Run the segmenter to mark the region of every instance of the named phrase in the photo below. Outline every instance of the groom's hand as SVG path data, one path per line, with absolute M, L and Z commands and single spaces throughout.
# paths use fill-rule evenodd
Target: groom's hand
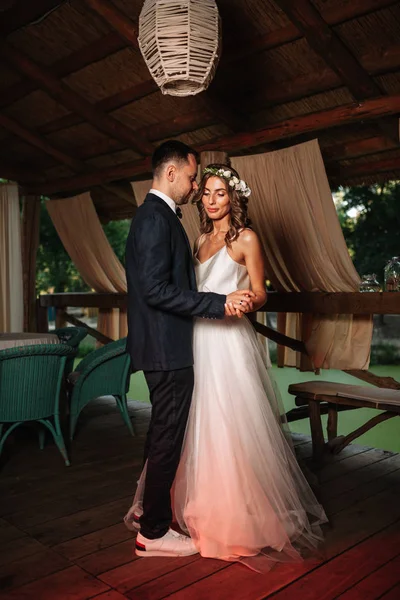
M 226 300 L 225 309 L 225 316 L 236 316 L 240 318 L 242 317 L 244 313 L 251 312 L 253 308 L 253 304 L 252 300 L 256 295 L 250 290 L 237 290 L 227 296 Z

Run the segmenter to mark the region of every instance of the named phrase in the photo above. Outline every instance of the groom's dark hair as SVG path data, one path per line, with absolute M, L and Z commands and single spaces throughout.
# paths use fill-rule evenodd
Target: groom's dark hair
M 199 156 L 198 152 L 189 146 L 177 140 L 168 140 L 156 148 L 152 156 L 152 168 L 153 176 L 158 176 L 164 164 L 171 161 L 179 161 L 188 162 L 188 155 L 193 155 L 198 162 Z

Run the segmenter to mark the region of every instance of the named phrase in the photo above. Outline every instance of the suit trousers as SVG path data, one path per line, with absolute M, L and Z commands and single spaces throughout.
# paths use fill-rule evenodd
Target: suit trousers
M 194 381 L 193 367 L 169 371 L 145 371 L 144 375 L 148 385 L 152 407 L 152 413 L 144 451 L 144 461 L 148 460 L 143 501 L 143 514 L 140 521 L 142 535 L 149 539 L 156 539 L 162 537 L 168 530 L 172 519 L 171 496 L 171 489 L 179 463 L 193 391 Z

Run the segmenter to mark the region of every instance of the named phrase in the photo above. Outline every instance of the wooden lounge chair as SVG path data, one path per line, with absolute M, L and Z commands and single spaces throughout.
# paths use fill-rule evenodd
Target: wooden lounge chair
M 396 416 L 400 414 L 400 390 L 335 383 L 326 381 L 309 381 L 290 385 L 288 392 L 296 396 L 295 402 L 297 406 L 308 405 L 313 448 L 313 455 L 315 459 L 320 459 L 327 448 L 335 453 L 340 452 L 343 448 L 355 439 L 379 423 Z M 365 424 L 346 436 L 338 436 L 337 431 L 338 411 L 349 410 L 362 407 L 377 409 L 383 412 L 372 418 Z M 325 443 L 321 419 L 322 405 L 328 414 L 328 421 L 327 428 L 328 442 Z

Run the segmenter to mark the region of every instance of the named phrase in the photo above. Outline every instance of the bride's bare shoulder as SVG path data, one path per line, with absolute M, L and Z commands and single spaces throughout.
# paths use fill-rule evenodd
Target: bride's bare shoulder
M 257 235 L 252 229 L 248 228 L 242 228 L 239 233 L 237 240 L 238 243 L 242 245 L 249 246 L 259 243 L 259 239 Z

